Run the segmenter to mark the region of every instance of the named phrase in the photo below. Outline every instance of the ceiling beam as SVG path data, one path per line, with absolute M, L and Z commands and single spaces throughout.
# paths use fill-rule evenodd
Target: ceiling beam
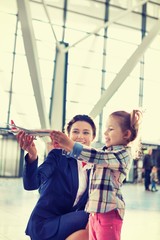
M 68 52 L 70 48 L 75 47 L 75 46 L 89 37 L 98 33 L 101 29 L 105 29 L 109 27 L 112 24 L 118 22 L 118 20 L 124 17 L 133 11 L 137 8 L 141 6 L 142 6 L 148 2 L 150 1 L 148 0 L 141 0 L 143 1 L 139 1 L 136 5 L 132 6 L 132 4 L 128 4 L 128 8 L 125 10 L 121 12 L 115 17 L 109 21 L 105 21 L 101 26 L 99 26 L 93 31 L 89 33 L 82 38 L 80 39 L 76 42 L 71 45 L 71 44 L 67 47 L 66 47 L 64 51 L 67 52 Z
M 23 38 L 24 45 L 28 64 L 29 69 L 33 88 L 34 93 L 38 112 L 41 125 L 42 128 L 48 128 L 50 127 L 49 122 L 49 116 L 47 115 L 44 98 L 44 94 L 43 90 L 41 74 L 40 69 L 38 56 L 36 44 L 33 27 L 32 25 L 32 21 L 30 9 L 29 2 L 28 0 L 17 0 L 18 12 L 19 19 L 20 19 Z
M 143 38 L 142 42 L 131 56 L 124 65 L 115 78 L 112 82 L 104 92 L 99 100 L 95 105 L 91 111 L 89 115 L 93 117 L 94 118 L 101 113 L 103 109 L 108 102 L 122 84 L 132 71 L 140 59 L 151 43 L 160 31 L 160 20 L 157 21 L 157 22 L 148 34 L 148 35 Z

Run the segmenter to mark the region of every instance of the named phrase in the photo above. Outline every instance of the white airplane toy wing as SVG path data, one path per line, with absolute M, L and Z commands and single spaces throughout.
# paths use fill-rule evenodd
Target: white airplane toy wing
M 20 131 L 24 131 L 26 134 L 34 136 L 36 140 L 36 137 L 41 137 L 50 136 L 51 130 L 37 129 L 28 129 L 20 127 L 15 124 L 13 120 L 11 120 L 11 124 L 8 124 L 8 125 L 10 128 L 11 129 L 7 131 L 10 132 L 14 134 L 15 135 L 17 135 Z

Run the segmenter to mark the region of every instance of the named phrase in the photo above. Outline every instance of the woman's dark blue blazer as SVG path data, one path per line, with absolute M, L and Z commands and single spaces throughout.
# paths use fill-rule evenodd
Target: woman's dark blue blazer
M 38 201 L 36 205 L 31 214 L 26 230 L 26 234 L 29 235 L 32 240 L 63 240 L 72 233 L 80 229 L 84 229 L 87 223 L 88 219 L 88 213 L 83 211 L 88 197 L 88 187 L 82 196 L 77 204 L 73 207 L 76 196 L 79 184 L 78 177 L 78 171 L 77 160 L 72 158 L 68 158 L 62 154 L 62 150 L 58 149 L 53 149 L 55 150 L 50 151 L 45 161 L 38 167 L 38 159 L 32 163 L 27 163 L 27 154 L 25 158 L 25 163 L 23 175 L 23 179 L 24 189 L 28 190 L 32 190 L 39 189 L 40 196 Z

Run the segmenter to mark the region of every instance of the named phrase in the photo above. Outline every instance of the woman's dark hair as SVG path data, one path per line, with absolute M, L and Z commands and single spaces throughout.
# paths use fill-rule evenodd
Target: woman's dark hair
M 69 134 L 72 126 L 75 122 L 79 121 L 83 121 L 89 123 L 91 125 L 93 132 L 93 137 L 97 136 L 96 135 L 96 127 L 94 122 L 90 116 L 86 115 L 82 115 L 78 114 L 80 115 L 76 115 L 67 123 L 66 127 L 66 131 L 68 135 Z

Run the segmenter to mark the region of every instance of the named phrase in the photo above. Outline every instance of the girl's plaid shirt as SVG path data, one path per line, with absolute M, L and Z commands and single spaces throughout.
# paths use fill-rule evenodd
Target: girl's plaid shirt
M 122 184 L 128 173 L 132 159 L 131 152 L 131 148 L 122 145 L 114 146 L 105 150 L 105 151 L 92 148 L 85 147 L 79 143 L 75 143 L 73 151 L 69 153 L 69 156 L 73 157 L 77 159 L 89 162 L 93 164 L 91 172 L 90 179 L 89 198 L 86 207 L 86 211 L 92 213 L 96 212 L 103 213 L 108 212 L 114 209 L 117 209 L 122 220 L 124 216 L 125 204 L 122 196 L 121 189 Z

